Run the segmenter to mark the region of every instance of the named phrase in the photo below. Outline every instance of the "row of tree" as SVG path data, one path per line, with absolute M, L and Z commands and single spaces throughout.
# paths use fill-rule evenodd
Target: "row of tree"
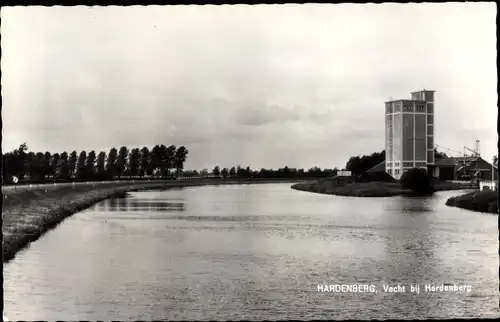
M 385 161 L 385 150 L 373 153 L 371 155 L 355 156 L 351 157 L 348 161 L 345 167 L 346 170 L 350 171 L 355 174 L 361 174 L 374 167 L 384 161 Z M 449 158 L 444 152 L 440 152 L 436 149 L 434 149 L 435 158 Z
M 285 167 L 277 169 L 266 169 L 254 170 L 249 167 L 234 166 L 230 168 L 222 168 L 217 166 L 211 171 L 204 169 L 200 171 L 192 170 L 183 170 L 188 151 L 184 146 L 177 148 L 173 145 L 168 146 L 162 145 L 156 145 L 150 150 L 147 146 L 141 149 L 135 148 L 130 150 L 124 146 L 119 149 L 113 148 L 107 154 L 103 151 L 99 152 L 76 151 L 50 154 L 50 152 L 30 152 L 25 142 L 16 150 L 3 154 L 2 172 L 4 183 L 10 183 L 14 176 L 22 180 L 37 182 L 48 180 L 65 181 L 76 181 L 108 180 L 118 177 L 171 176 L 181 174 L 185 177 L 203 177 L 212 176 L 224 178 L 316 178 L 336 176 L 337 168 L 331 169 L 322 169 L 318 167 L 314 167 L 307 170 Z M 171 170 L 176 170 L 173 175 Z
M 2 175 L 6 184 L 15 176 L 21 179 L 28 178 L 33 181 L 42 181 L 48 178 L 60 180 L 108 180 L 115 177 L 128 176 L 140 176 L 149 175 L 164 176 L 169 175 L 174 168 L 178 173 L 182 170 L 187 157 L 188 151 L 184 146 L 178 148 L 174 146 L 156 145 L 151 150 L 147 147 L 130 149 L 124 146 L 119 149 L 113 148 L 107 153 L 102 151 L 97 154 L 94 150 L 89 152 L 83 151 L 79 152 L 75 151 L 70 153 L 66 152 L 52 154 L 48 152 L 30 152 L 25 142 L 16 150 L 3 154 Z
M 249 165 L 246 167 L 234 166 L 230 168 L 220 168 L 219 166 L 215 166 L 211 173 L 213 176 L 227 178 L 227 177 L 248 178 L 302 178 L 318 177 L 316 178 L 335 176 L 338 170 L 336 168 L 332 169 L 322 169 L 318 167 L 313 167 L 308 170 L 285 167 L 277 169 L 267 169 L 263 168 L 259 170 L 252 170 Z M 208 169 L 203 169 L 201 175 L 208 175 Z
M 174 145 L 156 145 L 151 150 L 147 147 L 130 149 L 124 146 L 119 149 L 112 148 L 109 153 L 90 151 L 54 153 L 30 152 L 25 142 L 16 150 L 3 154 L 2 172 L 5 183 L 9 183 L 13 176 L 20 178 L 28 178 L 34 181 L 42 181 L 47 179 L 62 180 L 107 180 L 117 177 L 171 176 L 171 170 L 176 170 L 176 176 L 182 172 L 185 177 L 206 176 L 248 178 L 294 178 L 309 177 L 318 178 L 336 176 L 338 168 L 326 169 L 315 167 L 308 170 L 285 167 L 276 170 L 268 169 L 253 170 L 249 167 L 234 166 L 230 168 L 222 168 L 217 166 L 211 171 L 204 169 L 199 172 L 195 170 L 182 171 L 187 157 L 188 151 L 184 146 L 178 148 Z M 385 150 L 370 155 L 356 156 L 350 158 L 347 163 L 345 169 L 356 175 L 363 173 L 385 160 Z M 448 157 L 443 153 L 435 150 L 436 157 Z

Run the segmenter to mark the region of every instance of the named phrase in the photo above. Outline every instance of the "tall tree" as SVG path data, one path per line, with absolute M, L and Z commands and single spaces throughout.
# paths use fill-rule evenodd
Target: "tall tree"
M 129 157 L 129 169 L 130 167 L 129 175 L 132 176 L 136 176 L 138 172 L 139 166 L 140 150 L 137 148 L 135 148 L 131 150 Z
M 142 176 L 146 174 L 146 175 L 150 175 L 151 173 L 151 157 L 149 149 L 147 147 L 143 147 L 140 151 L 139 162 L 140 170 L 139 172 Z
M 152 148 L 151 153 L 151 165 L 153 170 L 157 175 L 160 172 L 157 170 L 162 168 L 162 160 L 164 159 L 163 155 L 165 151 L 160 145 L 156 145 Z
M 157 166 L 158 170 L 158 175 L 163 176 L 167 174 L 166 172 L 169 165 L 169 160 L 167 156 L 167 148 L 165 145 L 161 144 L 159 147 L 157 158 L 157 162 L 158 162 Z
M 218 165 L 216 166 L 215 166 L 212 172 L 215 176 L 219 176 L 220 174 L 220 169 Z
M 229 172 L 228 168 L 223 168 L 221 171 L 222 176 L 225 178 L 227 177 Z
M 47 152 L 44 153 L 44 155 L 42 163 L 42 179 L 45 179 L 45 177 L 50 175 L 51 171 L 51 161 L 52 157 L 51 153 L 47 151 Z
M 56 173 L 56 176 L 64 179 L 68 179 L 69 175 L 68 155 L 68 153 L 67 152 L 63 152 L 62 154 L 61 152 L 60 158 L 58 162 Z
M 85 169 L 88 179 L 95 179 L 96 173 L 95 165 L 96 161 L 96 154 L 94 150 L 91 150 L 86 158 Z
M 175 155 L 173 159 L 173 165 L 175 168 L 177 172 L 177 176 L 179 176 L 180 172 L 180 171 L 184 169 L 184 164 L 187 158 L 188 152 L 189 152 L 185 146 L 181 146 L 175 151 Z
M 51 160 L 50 167 L 50 175 L 55 178 L 58 168 L 60 158 L 60 154 L 58 153 L 54 153 Z
M 12 176 L 13 176 L 11 168 L 8 166 L 13 162 L 11 161 L 12 157 L 12 152 L 8 152 L 3 154 L 2 155 L 2 184 L 4 184 L 12 182 Z
M 8 152 L 2 155 L 2 184 L 11 183 L 13 179 L 13 175 L 11 167 L 13 156 L 12 152 Z
M 234 177 L 236 174 L 236 169 L 233 165 L 229 171 L 229 175 L 232 177 Z
M 103 151 L 102 151 L 98 154 L 96 164 L 96 174 L 101 180 L 105 178 L 106 176 L 106 171 L 105 173 L 106 167 L 106 153 Z
M 252 173 L 250 166 L 247 166 L 244 172 L 245 176 L 245 177 L 249 178 L 247 177 L 251 177 Z
M 28 172 L 28 165 L 32 162 L 32 158 L 28 154 L 28 148 L 25 142 L 19 146 L 19 148 L 13 151 L 8 165 L 9 171 L 12 173 L 10 174 L 22 179 Z
M 123 146 L 122 146 L 119 151 L 116 163 L 117 165 L 117 172 L 119 176 L 122 176 L 126 168 L 129 151 L 128 151 L 127 147 Z
M 23 178 L 28 171 L 27 170 L 29 162 L 28 157 L 27 151 L 28 149 L 26 143 L 24 143 L 19 146 L 19 148 L 7 153 L 3 154 L 2 157 L 3 162 L 2 166 L 3 182 L 12 182 L 14 175 L 19 179 Z
M 170 169 L 175 168 L 176 168 L 176 162 L 177 150 L 175 145 L 170 145 L 169 147 L 165 149 L 165 151 L 163 161 L 165 168 L 166 174 L 169 175 Z
M 106 171 L 110 179 L 117 175 L 116 167 L 117 155 L 117 149 L 113 147 L 110 151 L 108 155 L 106 167 Z
M 242 177 L 243 171 L 242 171 L 243 169 L 238 165 L 236 169 L 236 174 L 238 177 Z
M 30 176 L 31 179 L 37 181 L 44 179 L 45 169 L 45 157 L 44 153 L 39 152 L 37 153 L 30 152 L 29 154 L 28 152 L 28 160 L 32 160 L 27 164 L 29 164 L 28 169 Z
M 75 177 L 76 175 L 76 168 L 78 156 L 77 151 L 72 151 L 69 157 L 68 164 L 68 176 L 71 177 Z
M 77 176 L 79 180 L 87 179 L 87 171 L 86 164 L 87 154 L 85 150 L 84 150 L 80 152 L 77 162 Z
M 24 159 L 25 173 L 29 176 L 31 180 L 36 180 L 37 178 L 37 171 L 38 173 L 37 164 L 37 158 L 35 153 L 31 151 L 26 154 L 26 155 Z M 40 154 L 38 159 L 41 159 L 42 155 L 41 157 Z

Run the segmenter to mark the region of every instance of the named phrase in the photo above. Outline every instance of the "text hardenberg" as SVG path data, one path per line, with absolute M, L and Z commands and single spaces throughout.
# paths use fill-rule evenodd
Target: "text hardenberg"
M 347 292 L 360 293 L 366 292 L 371 293 L 375 293 L 376 289 L 374 285 L 360 284 L 338 284 L 324 285 L 318 284 L 318 292 L 334 292 L 343 293 Z
M 464 291 L 469 292 L 473 291 L 471 285 L 462 285 L 450 284 L 444 285 L 446 284 L 435 285 L 429 284 L 425 284 L 424 287 L 424 291 L 427 292 L 445 292 L 447 291 L 456 292 L 458 291 L 462 292 Z

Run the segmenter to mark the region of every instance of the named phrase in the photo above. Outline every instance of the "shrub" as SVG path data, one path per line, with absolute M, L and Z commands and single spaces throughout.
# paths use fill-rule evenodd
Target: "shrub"
M 400 182 L 404 189 L 408 189 L 419 195 L 432 194 L 435 190 L 431 183 L 431 179 L 426 170 L 418 168 L 414 168 L 405 172 L 402 176 Z

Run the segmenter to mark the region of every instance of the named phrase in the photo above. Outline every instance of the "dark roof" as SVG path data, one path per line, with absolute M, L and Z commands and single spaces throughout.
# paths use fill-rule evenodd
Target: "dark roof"
M 461 163 L 462 163 L 466 161 L 476 162 L 477 161 L 473 158 L 469 157 L 449 157 L 447 158 L 435 158 L 435 162 L 434 165 L 443 167 L 448 166 L 461 166 L 460 162 Z M 490 167 L 493 165 L 489 162 L 479 157 L 477 160 L 478 161 L 486 164 Z M 498 167 L 493 166 L 496 168 Z
M 449 157 L 451 158 L 435 158 L 434 166 L 440 166 L 442 167 L 445 166 L 455 167 L 457 162 L 461 161 L 456 159 L 459 159 L 457 158 Z
M 385 172 L 385 161 L 383 161 L 380 163 L 365 172 L 371 173 L 378 172 Z
M 434 90 L 428 90 L 424 89 L 422 90 L 411 92 L 411 94 L 423 92 L 437 92 Z
M 392 103 L 396 102 L 409 103 L 415 102 L 419 103 L 423 103 L 427 101 L 423 100 L 419 100 L 409 99 L 396 99 L 394 100 L 387 101 L 384 103 Z

